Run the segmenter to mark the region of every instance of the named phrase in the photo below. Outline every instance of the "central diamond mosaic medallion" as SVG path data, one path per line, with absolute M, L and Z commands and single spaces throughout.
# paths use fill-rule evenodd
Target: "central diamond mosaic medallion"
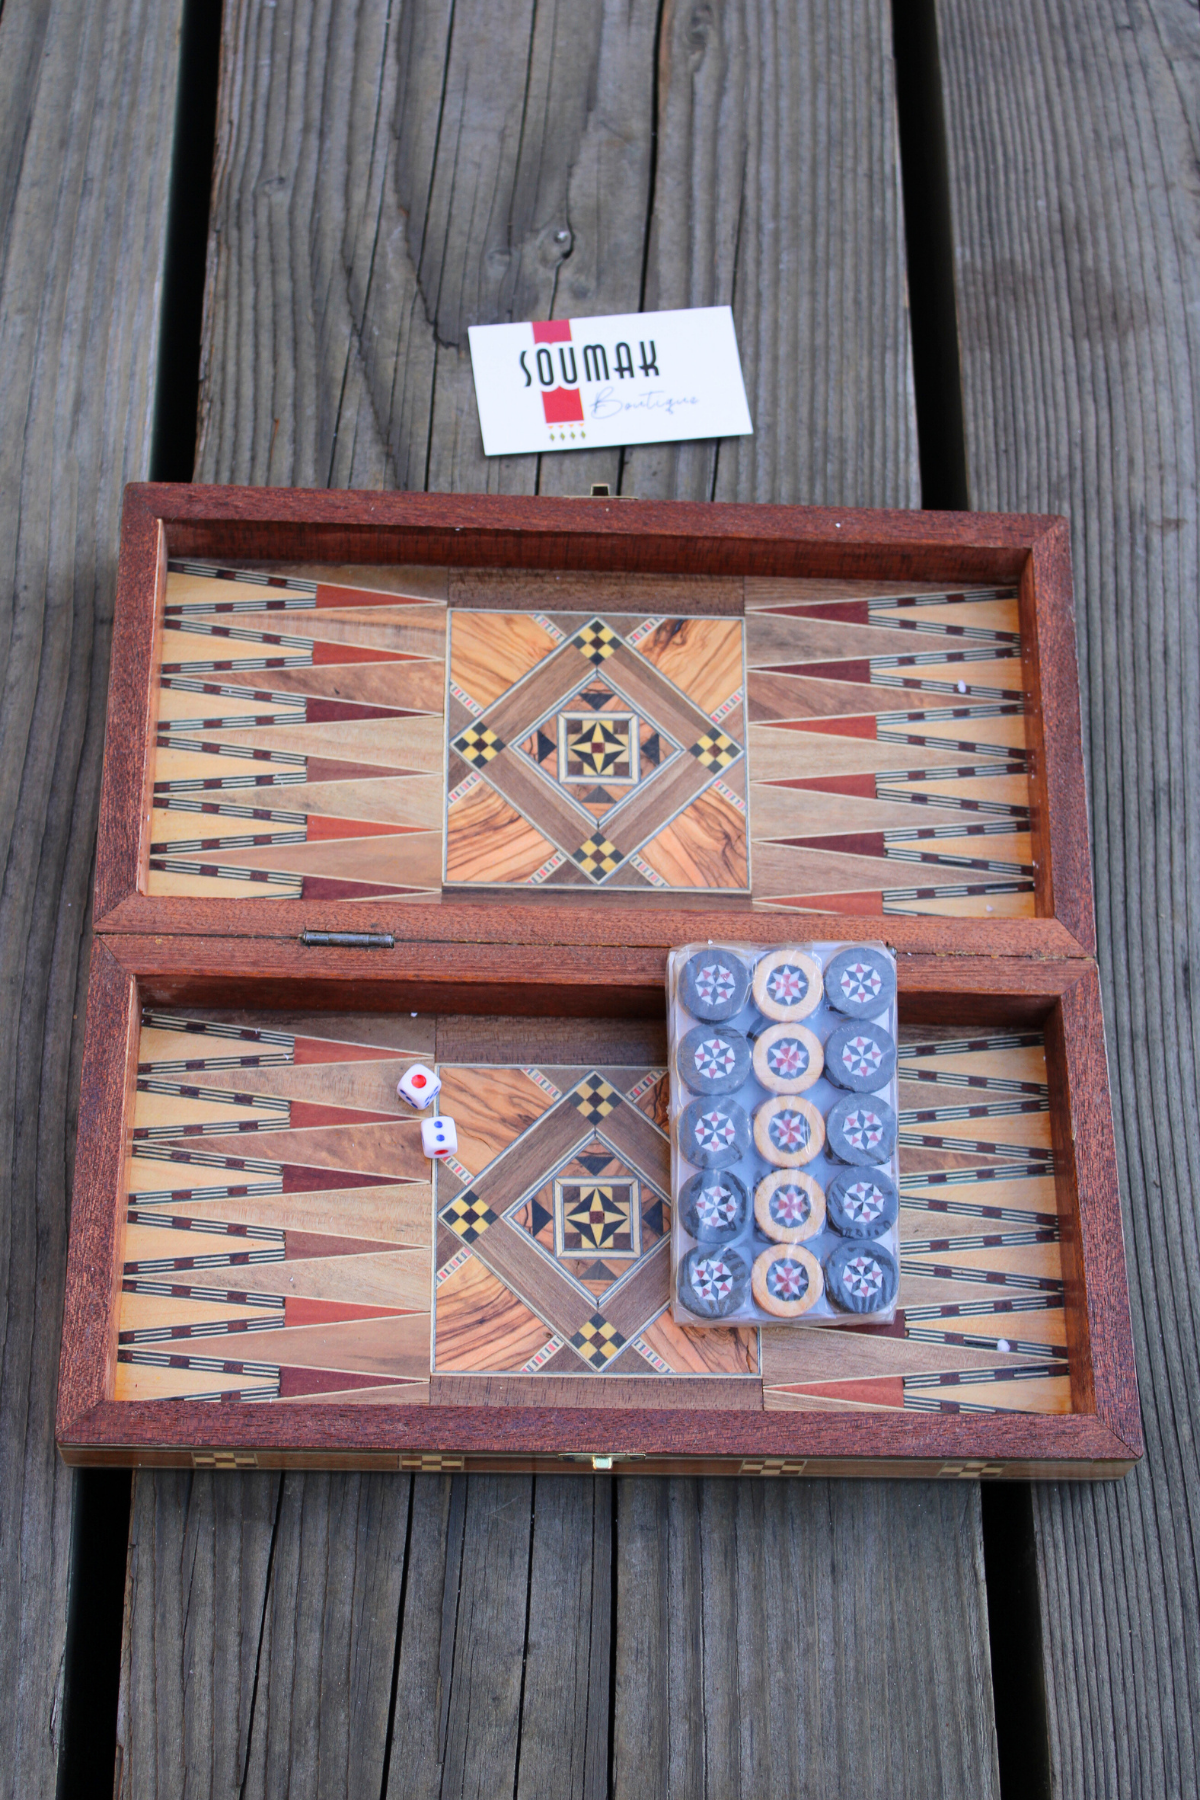
M 451 611 L 445 885 L 749 890 L 741 619 L 558 616 Z
M 555 1183 L 555 1254 L 561 1257 L 591 1257 L 602 1254 L 607 1257 L 625 1258 L 640 1255 L 640 1189 L 637 1181 L 601 1182 L 558 1179 Z
M 629 784 L 637 781 L 638 740 L 635 734 L 636 720 L 632 715 L 589 716 L 563 712 L 559 717 L 558 768 L 560 781 L 571 783 L 603 781 L 614 784 Z

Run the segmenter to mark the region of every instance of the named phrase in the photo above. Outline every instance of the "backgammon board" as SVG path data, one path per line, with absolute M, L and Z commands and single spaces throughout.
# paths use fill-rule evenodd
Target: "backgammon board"
M 432 1467 L 686 1467 L 727 1473 L 1117 1474 L 1140 1453 L 1092 933 L 1066 556 L 1056 522 L 730 508 L 147 488 L 129 492 L 114 665 L 58 1436 L 71 1460 Z M 886 938 L 899 971 L 900 1297 L 894 1324 L 822 1330 L 687 1330 L 669 1311 L 670 1178 L 662 975 L 668 946 L 699 937 L 777 941 L 792 914 L 803 937 Z M 436 1067 L 459 1146 L 434 1165 L 395 1083 L 414 1059 Z

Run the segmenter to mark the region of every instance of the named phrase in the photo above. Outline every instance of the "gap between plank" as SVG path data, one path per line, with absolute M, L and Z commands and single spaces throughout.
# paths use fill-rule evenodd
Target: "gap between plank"
M 1031 1488 L 1026 1483 L 986 1482 L 981 1484 L 982 1524 L 995 1723 L 1002 1800 L 1051 1800 L 1052 1788 L 1048 1723 Z
M 96 1468 L 76 1470 L 73 1499 L 71 1567 L 64 1659 L 61 1750 L 57 1791 L 58 1800 L 109 1800 L 112 1795 L 121 1664 L 126 1555 L 130 1514 L 131 1477 L 129 1471 Z
M 946 130 L 937 31 L 936 0 L 893 0 L 893 37 L 897 115 L 906 241 L 911 341 L 923 508 L 964 512 L 970 506 L 954 273 L 954 253 Z
M 197 433 L 201 343 L 211 189 L 214 163 L 221 37 L 221 0 L 185 0 L 182 18 L 163 283 L 149 478 L 154 481 L 192 481 Z

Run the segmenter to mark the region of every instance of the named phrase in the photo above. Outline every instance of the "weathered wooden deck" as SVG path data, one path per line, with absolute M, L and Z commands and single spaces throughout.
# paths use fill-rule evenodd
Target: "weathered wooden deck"
M 197 347 L 215 12 L 199 0 L 5 0 L 0 16 L 0 571 L 7 663 L 0 704 L 3 1230 L 0 1234 L 0 1787 L 13 1796 L 110 1791 L 115 1716 L 119 1794 L 807 1795 L 1193 1795 L 1200 1713 L 1199 1168 L 1200 650 L 1197 381 L 1200 376 L 1200 21 L 1193 0 L 895 0 L 895 11 L 865 0 L 225 0 L 203 335 Z M 123 1477 L 63 1470 L 51 1431 L 121 483 L 188 473 L 199 352 L 198 476 L 228 482 L 582 492 L 595 480 L 641 495 L 1065 511 L 1072 519 L 1101 955 L 1147 1457 L 1120 1486 L 668 1482 L 572 1478 L 141 1474 L 134 1479 L 126 1559 Z M 757 436 L 741 442 L 486 462 L 480 453 L 465 336 L 470 321 L 725 302 L 734 308 Z

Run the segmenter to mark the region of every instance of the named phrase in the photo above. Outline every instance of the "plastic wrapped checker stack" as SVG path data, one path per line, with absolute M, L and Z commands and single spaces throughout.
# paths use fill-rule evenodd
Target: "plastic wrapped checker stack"
M 823 943 L 769 947 L 707 943 L 672 950 L 667 963 L 671 1077 L 673 1315 L 684 1326 L 886 1324 L 895 1314 L 899 1276 L 895 962 L 882 944 Z

